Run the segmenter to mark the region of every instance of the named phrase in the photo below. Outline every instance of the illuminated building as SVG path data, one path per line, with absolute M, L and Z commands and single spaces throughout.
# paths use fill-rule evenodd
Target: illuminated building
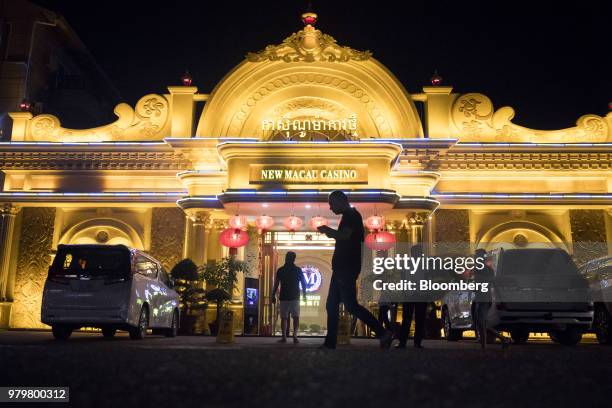
M 1 268 L 3 324 L 13 327 L 40 327 L 39 310 L 46 268 L 59 243 L 122 243 L 147 251 L 169 268 L 185 256 L 200 264 L 228 253 L 218 240 L 232 215 L 248 216 L 250 242 L 237 253 L 251 264 L 250 278 L 259 278 L 261 332 L 265 334 L 272 319 L 269 295 L 273 269 L 291 247 L 298 252 L 298 263 L 321 271 L 319 299 L 310 298 L 322 315 L 329 277 L 330 241 L 309 229 L 311 217 L 325 216 L 333 227 L 338 222 L 326 205 L 328 191 L 343 188 L 365 217 L 383 214 L 387 229 L 405 241 L 444 244 L 447 251 L 464 252 L 466 243 L 487 244 L 505 242 L 521 247 L 536 243 L 555 243 L 566 248 L 579 260 L 607 253 L 608 248 L 584 243 L 612 241 L 612 112 L 605 116 L 583 115 L 572 128 L 550 131 L 529 129 L 513 123 L 514 110 L 508 106 L 495 109 L 491 100 L 479 93 L 456 94 L 437 77 L 419 93 L 409 94 L 393 75 L 369 53 L 342 46 L 314 27 L 317 18 L 305 18 L 305 27 L 280 43 L 250 54 L 223 79 L 210 94 L 201 94 L 195 86 L 171 86 L 165 95 L 148 94 L 133 107 L 121 103 L 114 110 L 119 119 L 103 127 L 79 130 L 63 128 L 57 116 L 11 113 L 13 124 L 10 141 L 0 144 L 0 167 L 5 175 L 3 188 Z M 272 230 L 259 233 L 254 220 L 263 214 L 275 218 Z M 303 221 L 299 230 L 288 231 L 283 222 L 292 214 Z M 240 315 L 242 294 L 237 293 L 234 308 Z M 205 104 L 199 119 L 194 117 L 197 104 Z M 417 112 L 416 103 L 424 105 L 423 119 Z

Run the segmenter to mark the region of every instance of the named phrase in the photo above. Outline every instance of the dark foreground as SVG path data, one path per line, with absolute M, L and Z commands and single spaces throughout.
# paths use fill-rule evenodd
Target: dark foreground
M 234 345 L 217 345 L 211 337 L 180 337 L 173 339 L 152 336 L 142 341 L 130 341 L 124 334 L 107 341 L 98 334 L 77 334 L 66 342 L 53 341 L 49 332 L 0 332 L 0 386 L 39 386 L 70 385 L 71 405 L 81 407 L 122 406 L 277 407 L 465 407 L 530 406 L 577 407 L 611 406 L 612 400 L 612 348 L 590 343 L 571 348 L 545 342 L 534 342 L 504 351 L 495 345 L 483 352 L 470 340 L 453 343 L 442 341 L 426 341 L 424 350 L 413 349 L 381 351 L 373 340 L 354 340 L 352 345 L 340 347 L 334 351 L 316 350 L 322 339 L 303 339 L 300 345 L 277 345 L 272 338 L 237 338 Z

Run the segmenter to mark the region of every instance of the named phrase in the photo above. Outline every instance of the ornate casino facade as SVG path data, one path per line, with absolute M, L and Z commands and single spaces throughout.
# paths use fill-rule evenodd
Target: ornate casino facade
M 316 15 L 304 15 L 304 28 L 278 44 L 250 54 L 220 81 L 210 94 L 201 92 L 186 79 L 183 86 L 169 86 L 167 94 L 145 94 L 134 107 L 122 104 L 115 106 L 116 122 L 92 129 L 66 129 L 57 116 L 19 112 L 10 113 L 13 123 L 9 141 L 0 143 L 0 167 L 2 171 L 0 261 L 0 327 L 40 328 L 40 302 L 48 266 L 59 244 L 82 243 L 125 244 L 151 253 L 168 269 L 187 256 L 200 265 L 228 253 L 218 238 L 234 214 L 247 216 L 249 241 L 237 254 L 251 265 L 249 274 L 242 276 L 231 307 L 241 316 L 245 310 L 245 279 L 257 282 L 258 331 L 264 334 L 274 318 L 269 293 L 273 271 L 288 249 L 298 251 L 298 263 L 320 272 L 317 289 L 311 292 L 304 314 L 306 323 L 321 323 L 328 282 L 332 243 L 312 229 L 309 221 L 317 215 L 337 223 L 326 203 L 329 190 L 344 189 L 365 218 L 376 213 L 385 217 L 385 228 L 400 240 L 445 245 L 445 252 L 463 252 L 466 243 L 487 247 L 500 243 L 522 247 L 547 244 L 565 247 L 578 261 L 608 254 L 612 231 L 612 112 L 604 117 L 588 114 L 577 119 L 575 127 L 551 131 L 530 129 L 514 123 L 512 107 L 496 107 L 487 96 L 477 93 L 459 93 L 435 79 L 420 92 L 410 94 L 389 70 L 371 54 L 340 45 L 315 27 Z M 274 218 L 274 226 L 263 232 L 254 223 L 263 214 Z M 292 214 L 304 224 L 293 232 L 283 224 Z M 242 330 L 243 318 L 237 317 L 236 328 Z

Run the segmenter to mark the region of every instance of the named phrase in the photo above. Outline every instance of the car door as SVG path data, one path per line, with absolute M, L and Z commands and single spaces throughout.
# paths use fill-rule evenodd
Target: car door
M 161 297 L 160 284 L 158 280 L 159 269 L 156 262 L 143 254 L 138 253 L 136 259 L 136 270 L 135 279 L 137 279 L 137 293 L 142 302 L 146 302 L 149 306 L 149 327 L 158 327 L 160 324 L 160 309 Z
M 174 310 L 178 305 L 178 294 L 171 287 L 170 279 L 162 265 L 158 265 L 159 271 L 160 301 L 160 325 L 163 327 L 170 327 L 172 323 L 172 319 Z

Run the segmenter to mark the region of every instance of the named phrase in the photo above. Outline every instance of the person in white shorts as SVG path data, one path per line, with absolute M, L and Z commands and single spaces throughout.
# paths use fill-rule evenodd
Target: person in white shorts
M 293 343 L 299 343 L 297 335 L 299 326 L 300 303 L 299 299 L 300 285 L 301 284 L 304 300 L 306 300 L 306 282 L 301 268 L 295 265 L 296 256 L 295 252 L 290 251 L 286 253 L 285 263 L 277 272 L 275 278 L 272 294 L 272 302 L 276 303 L 276 293 L 280 284 L 280 296 L 279 294 L 282 337 L 279 343 L 286 343 L 289 324 L 289 315 L 293 320 Z

